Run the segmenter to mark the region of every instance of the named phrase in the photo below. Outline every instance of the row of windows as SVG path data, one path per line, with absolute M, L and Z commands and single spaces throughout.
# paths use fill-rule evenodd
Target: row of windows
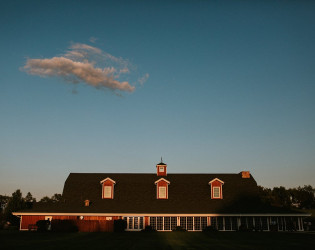
M 188 231 L 200 231 L 209 225 L 216 229 L 220 231 L 233 231 L 237 230 L 241 227 L 250 228 L 254 229 L 259 230 L 267 231 L 275 229 L 280 231 L 295 230 L 303 230 L 303 227 L 301 219 L 297 217 L 283 217 L 279 216 L 275 217 L 257 216 L 254 217 L 250 216 L 237 217 L 231 216 L 226 216 L 210 217 L 209 224 L 206 216 L 196 217 L 184 217 L 171 217 L 155 216 L 153 217 L 149 217 L 149 225 L 154 229 L 158 231 L 169 231 L 173 230 L 178 226 Z M 145 228 L 144 217 L 124 217 L 127 223 L 127 230 L 141 230 Z
M 105 199 L 113 199 L 114 197 L 114 186 L 116 182 L 109 178 L 107 178 L 102 181 L 101 180 L 102 188 L 102 198 Z M 171 183 L 163 178 L 162 178 L 154 183 L 157 185 L 157 199 L 168 199 L 168 185 Z M 225 183 L 220 180 L 217 178 L 208 183 L 211 185 L 211 198 L 214 199 L 221 199 L 223 198 L 222 189 L 222 185 Z

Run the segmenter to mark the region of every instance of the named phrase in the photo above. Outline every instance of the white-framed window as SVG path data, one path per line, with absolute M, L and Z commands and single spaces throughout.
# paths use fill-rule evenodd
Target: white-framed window
M 104 198 L 112 198 L 112 186 L 104 186 Z
M 52 220 L 52 216 L 45 216 L 45 220 L 53 221 Z
M 144 229 L 145 224 L 144 217 L 124 217 L 124 219 L 127 223 L 127 231 L 139 231 L 143 229 Z
M 167 198 L 167 188 L 164 186 L 160 186 L 159 189 L 159 197 L 160 199 L 164 199 Z
M 164 167 L 159 167 L 159 172 L 164 172 Z
M 213 196 L 212 194 L 213 198 L 221 198 L 220 193 L 220 187 L 213 187 L 212 192 L 213 190 Z

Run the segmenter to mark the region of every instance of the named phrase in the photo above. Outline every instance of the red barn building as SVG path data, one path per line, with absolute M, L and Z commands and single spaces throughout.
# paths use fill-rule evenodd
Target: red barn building
M 63 201 L 55 204 L 36 203 L 32 209 L 13 213 L 21 218 L 20 223 L 20 230 L 28 230 L 39 220 L 73 220 L 81 231 L 113 231 L 113 221 L 117 219 L 123 219 L 127 221 L 127 231 L 140 231 L 148 225 L 159 231 L 170 231 L 179 226 L 189 231 L 200 231 L 209 225 L 221 231 L 232 231 L 237 230 L 241 227 L 250 228 L 265 231 L 273 230 L 284 231 L 294 228 L 299 231 L 303 230 L 303 218 L 308 215 L 263 205 L 259 200 L 257 183 L 248 171 L 235 174 L 167 174 L 167 164 L 160 162 L 156 167 L 156 174 L 90 173 L 70 173 L 65 183 L 63 193 Z M 79 227 L 85 223 L 89 223 L 89 228 Z

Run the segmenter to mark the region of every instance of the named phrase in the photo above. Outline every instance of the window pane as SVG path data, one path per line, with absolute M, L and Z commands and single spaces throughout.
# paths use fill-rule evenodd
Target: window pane
M 231 217 L 224 217 L 225 223 L 225 230 L 231 230 Z
M 104 198 L 111 198 L 112 188 L 111 186 L 105 186 L 104 189 Z
M 207 217 L 201 217 L 201 229 L 203 229 L 207 227 Z
M 157 229 L 156 224 L 156 217 L 150 217 L 150 226 L 154 229 L 156 230 Z
M 177 225 L 177 217 L 171 217 L 171 230 L 175 229 Z
M 220 198 L 220 188 L 218 187 L 213 187 L 213 197 L 216 198 Z
M 217 220 L 218 230 L 223 230 L 223 217 L 217 217 Z
M 186 223 L 186 217 L 180 217 L 180 226 L 185 229 L 187 230 Z
M 163 217 L 157 217 L 157 230 L 163 230 Z
M 159 187 L 159 198 L 166 198 L 166 187 Z
M 171 226 L 170 228 L 170 217 L 164 217 L 164 230 L 170 230 Z
M 139 222 L 140 229 L 143 229 L 143 219 L 145 218 L 141 217 L 140 218 L 140 224 Z
M 232 226 L 232 230 L 238 230 L 237 217 L 232 217 L 231 220 Z
M 133 217 L 129 217 L 129 222 L 128 220 L 129 223 L 128 229 L 129 227 L 129 229 L 133 229 Z
M 211 226 L 216 229 L 218 229 L 217 222 L 217 217 L 211 217 Z
M 194 230 L 200 230 L 201 229 L 200 224 L 200 217 L 194 217 Z
M 187 217 L 187 230 L 193 230 L 193 217 Z
M 134 217 L 134 229 L 139 229 L 138 226 L 138 217 Z

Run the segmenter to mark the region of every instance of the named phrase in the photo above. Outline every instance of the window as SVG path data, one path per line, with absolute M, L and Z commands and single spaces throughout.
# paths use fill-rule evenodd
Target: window
M 127 231 L 131 231 L 136 230 L 134 231 L 139 231 L 143 229 L 144 229 L 144 217 L 124 217 L 124 219 L 127 223 Z
M 114 186 L 116 183 L 115 181 L 108 177 L 107 178 L 99 182 L 102 186 L 102 199 L 113 199 L 114 197 Z
M 164 167 L 159 167 L 159 172 L 164 172 Z
M 220 198 L 220 187 L 213 187 L 213 198 Z
M 159 198 L 163 198 L 161 199 L 165 198 L 163 199 L 167 198 L 166 193 L 166 187 L 162 186 L 163 187 L 159 187 Z
M 112 198 L 112 187 L 110 186 L 105 186 L 104 189 L 104 198 Z

